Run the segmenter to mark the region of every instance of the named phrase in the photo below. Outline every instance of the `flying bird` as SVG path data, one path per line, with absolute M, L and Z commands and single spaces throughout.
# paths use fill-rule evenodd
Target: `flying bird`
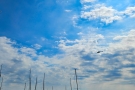
M 99 51 L 96 53 L 100 53 L 104 51 Z

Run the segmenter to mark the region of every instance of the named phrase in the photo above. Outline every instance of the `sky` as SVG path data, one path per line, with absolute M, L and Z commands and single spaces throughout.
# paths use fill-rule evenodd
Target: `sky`
M 75 68 L 77 71 L 77 75 L 79 90 L 131 90 L 135 89 L 135 24 L 135 0 L 69 0 L 0 0 L 0 65 L 2 65 L 0 84 L 3 77 L 3 83 L 2 90 L 23 90 L 26 82 L 26 90 L 30 89 L 29 88 L 29 73 L 31 68 L 32 88 L 33 89 L 35 88 L 36 78 L 37 76 L 37 90 L 42 90 L 42 85 L 44 74 L 45 72 L 45 90 L 50 90 L 53 88 L 55 90 L 65 89 L 70 90 L 70 77 L 71 81 L 73 90 L 76 90 L 75 75 Z M 99 51 L 103 51 L 104 52 L 96 53 Z

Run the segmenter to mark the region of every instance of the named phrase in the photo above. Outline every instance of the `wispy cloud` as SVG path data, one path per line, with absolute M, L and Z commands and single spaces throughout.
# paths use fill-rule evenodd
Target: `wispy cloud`
M 73 10 L 65 10 L 65 12 L 71 12 Z
M 84 3 L 91 3 L 97 1 L 95 0 L 81 0 L 82 5 Z
M 40 49 L 42 46 L 38 44 L 34 44 L 33 47 L 36 49 Z

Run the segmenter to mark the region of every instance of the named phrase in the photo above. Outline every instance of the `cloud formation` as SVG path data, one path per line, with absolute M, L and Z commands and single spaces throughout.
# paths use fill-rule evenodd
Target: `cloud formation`
M 60 48 L 67 53 L 69 53 L 76 56 L 77 57 L 79 57 L 80 61 L 81 70 L 84 70 L 84 72 L 91 73 L 91 76 L 90 78 L 93 78 L 92 76 L 98 75 L 100 76 L 96 77 L 94 79 L 95 81 L 99 79 L 100 77 L 101 81 L 108 81 L 108 80 L 113 82 L 115 80 L 120 79 L 126 82 L 127 84 L 129 80 L 130 82 L 130 78 L 127 82 L 125 81 L 126 77 L 134 77 L 133 73 L 131 73 L 134 67 L 134 53 L 131 52 L 134 52 L 135 44 L 135 36 L 133 35 L 135 31 L 135 30 L 131 30 L 123 37 L 122 35 L 120 40 L 115 43 L 109 43 L 109 46 L 104 48 L 99 46 L 91 40 L 94 40 L 94 39 L 92 39 L 87 37 L 88 39 L 83 38 L 80 40 L 71 41 L 67 40 L 65 41 L 61 41 Z M 95 52 L 97 51 L 105 48 L 107 49 L 103 52 L 104 53 L 98 54 Z M 103 39 L 103 36 L 97 35 L 97 39 L 95 35 L 95 38 L 94 36 L 95 40 L 102 39 Z M 119 36 L 117 36 L 113 38 L 121 37 Z M 119 82 L 117 82 L 117 83 L 121 83 Z M 87 74 L 86 75 L 87 77 Z M 122 81 L 121 82 L 122 83 Z
M 134 33 L 135 35 L 135 30 L 131 30 L 124 36 L 116 36 L 114 37 L 115 43 L 109 43 L 109 47 L 101 47 L 100 44 L 102 44 L 102 39 L 103 41 L 106 39 L 103 35 L 97 34 L 91 34 L 91 36 L 90 36 L 86 34 L 78 34 L 80 35 L 80 39 L 72 40 L 60 40 L 59 43 L 59 49 L 63 51 L 63 54 L 59 54 L 55 56 L 51 57 L 48 57 L 44 55 L 38 55 L 35 50 L 34 48 L 24 47 L 17 48 L 15 45 L 17 45 L 16 42 L 12 41 L 8 38 L 4 37 L 0 37 L 0 53 L 1 53 L 0 57 L 0 61 L 3 65 L 3 69 L 2 73 L 4 78 L 5 83 L 10 85 L 14 83 L 17 85 L 17 83 L 22 84 L 25 82 L 29 83 L 28 82 L 28 75 L 30 67 L 32 70 L 33 80 L 34 82 L 34 77 L 39 76 L 37 77 L 42 77 L 42 74 L 45 72 L 48 77 L 46 82 L 52 85 L 52 84 L 57 86 L 58 84 L 61 86 L 60 82 L 64 83 L 61 85 L 68 83 L 66 80 L 70 78 L 74 77 L 74 68 L 78 68 L 78 78 L 80 83 L 84 83 L 85 84 L 81 86 L 84 86 L 88 84 L 86 83 L 97 83 L 101 82 L 107 85 L 109 80 L 110 84 L 115 84 L 117 83 L 121 85 L 122 84 L 134 84 L 132 78 L 134 78 L 134 74 L 135 65 L 134 61 L 135 55 L 133 52 L 135 51 L 135 38 Z M 97 51 L 100 50 L 104 50 L 103 52 L 98 54 Z M 42 78 L 39 78 L 39 82 L 41 82 Z M 52 80 L 56 80 L 58 82 L 52 82 Z M 61 78 L 61 80 L 58 79 Z
M 135 17 L 135 7 L 127 7 L 125 11 L 122 13 L 129 16 L 133 18 Z
M 0 64 L 3 64 L 2 75 L 4 79 L 3 90 L 9 90 L 9 86 L 11 90 L 18 90 L 23 87 L 25 82 L 28 84 L 28 80 L 29 70 L 32 69 L 32 87 L 34 87 L 35 82 L 35 78 L 38 77 L 38 89 L 42 89 L 42 82 L 43 74 L 46 73 L 46 88 L 55 87 L 55 90 L 63 89 L 63 86 L 69 85 L 69 79 L 72 78 L 73 88 L 76 88 L 75 82 L 74 69 L 77 68 L 78 80 L 79 84 L 79 88 L 81 87 L 85 90 L 91 89 L 98 90 L 121 90 L 119 89 L 126 90 L 133 89 L 135 88 L 134 84 L 135 80 L 134 81 L 135 75 L 135 59 L 134 61 L 135 56 L 134 51 L 135 53 L 135 30 L 134 28 L 130 30 L 124 31 L 123 30 L 124 34 L 119 33 L 119 35 L 116 35 L 117 31 L 112 37 L 111 34 L 113 31 L 107 28 L 107 27 L 111 28 L 116 29 L 116 28 L 109 26 L 115 21 L 123 20 L 127 18 L 134 18 L 135 11 L 135 7 L 128 7 L 120 11 L 112 6 L 108 6 L 100 3 L 96 3 L 96 0 L 81 0 L 80 5 L 81 2 L 82 7 L 80 13 L 72 16 L 73 26 L 77 29 L 74 33 L 72 25 L 68 28 L 73 31 L 67 32 L 65 29 L 64 32 L 65 33 L 59 32 L 63 37 L 56 36 L 60 39 L 56 41 L 58 45 L 54 45 L 60 53 L 50 56 L 45 55 L 42 53 L 40 53 L 41 47 L 46 53 L 48 49 L 42 48 L 46 43 L 42 45 L 36 44 L 35 43 L 29 47 L 24 45 L 20 46 L 17 42 L 9 38 L 5 37 L 0 37 Z M 92 26 L 93 31 L 85 28 L 92 28 L 88 26 L 79 26 L 77 21 L 82 20 L 81 24 L 82 23 L 86 21 L 97 20 L 99 21 L 97 27 Z M 64 13 L 69 14 L 66 12 L 74 13 L 74 10 L 67 9 L 63 9 Z M 103 23 L 110 24 L 106 27 L 102 27 L 98 27 L 99 23 Z M 40 39 L 43 42 L 51 40 L 48 38 L 44 38 L 42 35 Z M 107 29 L 109 33 L 102 33 L 101 29 Z M 77 39 L 69 39 L 69 37 L 75 36 L 76 33 Z M 73 34 L 72 36 L 68 36 L 69 32 Z M 103 51 L 102 53 L 96 53 L 99 51 Z M 65 1 L 61 3 L 63 4 L 65 2 Z M 55 16 L 62 15 L 59 14 Z M 52 36 L 47 35 L 50 37 Z M 109 35 L 109 40 L 108 38 Z M 49 44 L 50 45 L 53 43 Z
M 105 4 L 101 4 L 91 5 L 93 6 L 89 5 L 81 4 L 83 5 L 81 15 L 80 17 L 85 19 L 92 20 L 96 20 L 98 19 L 102 21 L 100 22 L 103 22 L 107 24 L 112 23 L 112 22 L 121 20 L 125 18 L 125 16 L 128 17 L 126 16 L 133 18 L 135 17 L 135 13 L 134 10 L 135 12 L 135 7 L 128 7 L 123 11 L 119 11 L 110 6 L 109 7 L 104 5 Z
M 90 19 L 88 20 L 95 19 L 101 19 L 101 21 L 106 23 L 106 24 L 114 22 L 112 21 L 120 20 L 123 18 L 121 16 L 117 15 L 119 13 L 111 7 L 99 6 L 101 7 L 97 7 L 89 12 L 84 12 L 86 11 L 82 12 L 81 17 L 81 18 Z

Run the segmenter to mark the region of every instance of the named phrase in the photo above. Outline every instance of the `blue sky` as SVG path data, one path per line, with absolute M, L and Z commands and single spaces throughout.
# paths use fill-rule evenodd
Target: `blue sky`
M 122 1 L 114 0 L 53 0 L 25 0 L 21 1 L 15 0 L 1 0 L 0 3 L 0 64 L 3 64 L 2 75 L 4 80 L 3 85 L 3 90 L 8 90 L 9 88 L 12 90 L 24 89 L 24 83 L 26 82 L 28 90 L 28 86 L 29 80 L 28 78 L 30 67 L 32 71 L 32 88 L 34 89 L 35 80 L 38 76 L 38 89 L 42 89 L 42 82 L 43 74 L 46 73 L 46 89 L 51 89 L 52 85 L 55 90 L 64 89 L 66 85 L 68 90 L 70 87 L 70 78 L 72 79 L 73 89 L 76 89 L 74 70 L 74 68 L 77 68 L 78 79 L 79 85 L 79 89 L 84 90 L 94 89 L 95 90 L 127 90 L 135 88 L 135 59 L 135 24 L 135 0 L 126 0 Z M 98 54 L 97 51 L 104 51 Z

